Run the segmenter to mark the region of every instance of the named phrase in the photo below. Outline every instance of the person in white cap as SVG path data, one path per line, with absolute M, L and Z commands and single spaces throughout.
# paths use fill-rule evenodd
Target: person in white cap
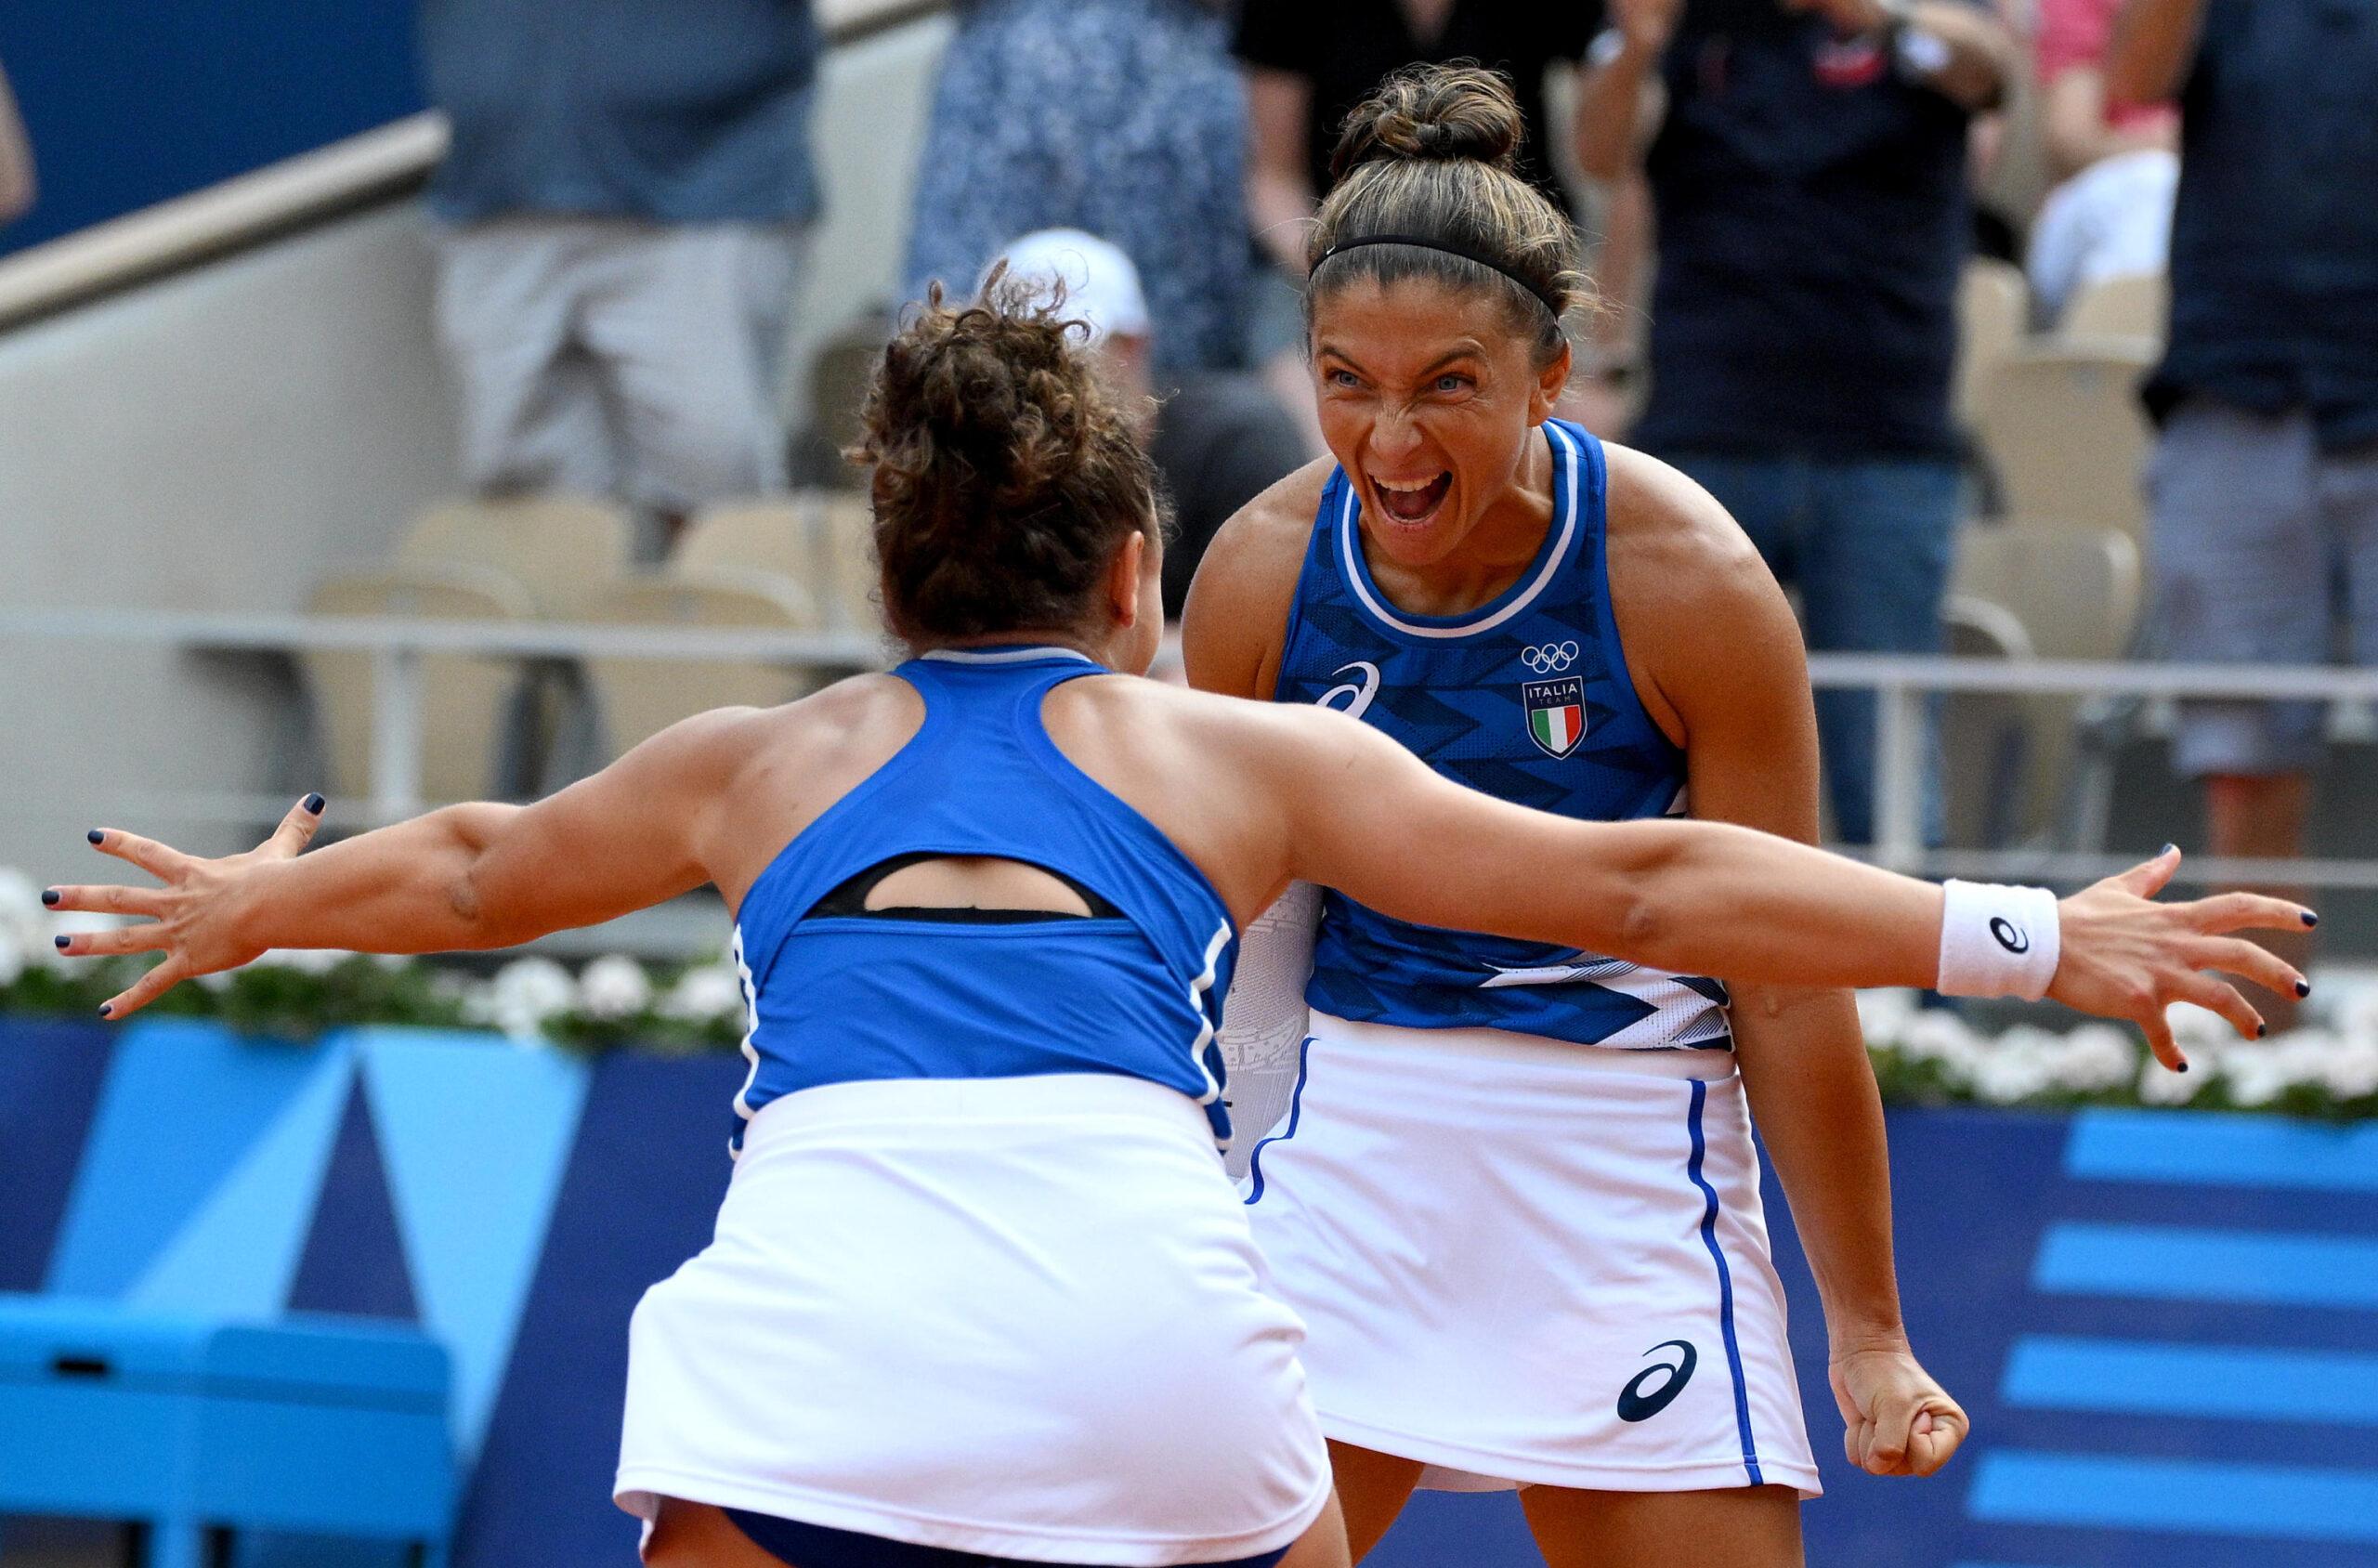
M 1009 245 L 1000 257 L 1011 276 L 1063 292 L 1063 314 L 1082 323 L 1113 386 L 1138 416 L 1138 432 L 1162 475 L 1177 512 L 1179 539 L 1165 555 L 1164 600 L 1168 619 L 1177 620 L 1205 543 L 1230 516 L 1313 457 L 1296 425 L 1259 379 L 1241 373 L 1209 372 L 1157 378 L 1156 335 L 1138 269 L 1121 247 L 1081 229 L 1053 229 L 1030 233 Z

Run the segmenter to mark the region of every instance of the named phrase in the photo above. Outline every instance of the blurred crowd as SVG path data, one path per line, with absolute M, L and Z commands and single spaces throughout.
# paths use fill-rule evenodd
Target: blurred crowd
M 1981 451 L 1959 361 L 1976 355 L 1973 279 L 1993 255 L 2029 277 L 2016 333 L 2095 332 L 2092 303 L 2132 282 L 2152 291 L 2138 395 L 2154 421 L 2140 504 L 2148 610 L 2131 652 L 2204 662 L 2378 662 L 2378 0 L 960 0 L 922 136 L 899 294 L 860 337 L 934 288 L 967 295 L 995 262 L 1063 278 L 1116 381 L 1136 396 L 1182 520 L 1166 591 L 1175 611 L 1205 541 L 1237 506 L 1322 450 L 1302 352 L 1302 246 L 1339 119 L 1390 70 L 1418 60 L 1474 59 L 1509 74 L 1532 127 L 1524 171 L 1576 215 L 1602 304 L 1573 324 L 1580 368 L 1561 412 L 1670 461 L 1718 496 L 1797 598 L 1812 649 L 1938 652 L 1961 547 L 2026 477 Z M 807 406 L 811 451 L 839 446 L 851 412 L 784 359 L 824 200 L 811 146 L 822 39 L 806 0 L 420 0 L 424 78 L 453 137 L 430 196 L 440 231 L 438 330 L 459 389 L 467 480 L 483 494 L 568 492 L 611 497 L 641 516 L 654 557 L 705 507 L 788 487 L 787 406 Z M 2307 704 L 2189 704 L 2175 738 L 2179 768 L 2207 781 L 2213 850 L 2247 856 L 2298 853 L 2324 714 Z M 1835 830 L 1853 842 L 1875 833 L 1872 699 L 1831 691 L 1819 703 Z M 31 197 L 30 162 L 0 86 L 0 219 Z M 2130 464 L 2136 453 L 2062 452 L 2058 463 Z

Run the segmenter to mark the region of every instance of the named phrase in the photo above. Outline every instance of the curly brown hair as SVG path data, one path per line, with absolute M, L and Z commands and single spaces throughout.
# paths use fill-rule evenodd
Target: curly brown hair
M 1525 127 L 1509 80 L 1472 63 L 1409 66 L 1391 75 L 1346 118 L 1331 162 L 1333 183 L 1310 236 L 1307 261 L 1314 268 L 1331 249 L 1370 235 L 1408 235 L 1452 244 L 1493 260 L 1493 268 L 1444 251 L 1380 243 L 1346 251 L 1314 272 L 1307 292 L 1308 319 L 1313 299 L 1361 277 L 1387 283 L 1418 277 L 1489 293 L 1504 301 L 1513 330 L 1532 339 L 1540 363 L 1548 364 L 1564 342 L 1560 316 L 1597 301 L 1582 266 L 1575 227 L 1550 199 L 1516 172 Z
M 1160 537 L 1165 520 L 1156 473 L 1087 351 L 1087 325 L 1063 315 L 1063 290 L 1007 276 L 1002 265 L 971 303 L 948 305 L 936 285 L 921 310 L 888 345 L 868 390 L 859 441 L 846 455 L 870 469 L 874 535 L 886 621 L 895 634 L 916 646 L 1009 632 L 1069 630 L 1082 623 L 1115 550 L 1135 530 Z

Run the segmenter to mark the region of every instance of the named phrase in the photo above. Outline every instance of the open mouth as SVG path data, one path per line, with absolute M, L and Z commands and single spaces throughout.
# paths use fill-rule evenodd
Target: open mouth
M 1400 485 L 1373 477 L 1372 481 L 1382 510 L 1389 518 L 1400 524 L 1418 525 L 1429 521 L 1448 496 L 1452 481 L 1451 472 L 1444 471 L 1427 480 Z

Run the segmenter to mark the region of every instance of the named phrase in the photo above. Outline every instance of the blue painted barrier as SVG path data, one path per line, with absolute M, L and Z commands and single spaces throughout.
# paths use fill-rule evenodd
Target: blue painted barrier
M 457 1455 L 469 1458 L 453 1556 L 460 1568 L 634 1563 L 634 1526 L 608 1503 L 630 1312 L 642 1290 L 703 1245 L 729 1169 L 723 1149 L 740 1060 L 616 1053 L 590 1064 L 478 1038 L 354 1030 L 305 1048 L 233 1042 L 210 1026 L 159 1022 L 124 1031 L 0 1020 L 0 1287 L 62 1287 L 113 1296 L 364 1313 L 422 1324 L 451 1348 L 458 1369 Z M 1925 1362 L 1973 1413 L 1975 1438 L 1952 1470 L 1930 1483 L 1863 1477 L 1842 1460 L 1813 1284 L 1770 1183 L 1778 1266 L 1792 1300 L 1794 1349 L 1827 1495 L 1803 1513 L 1811 1564 L 1903 1568 L 2378 1568 L 2378 1208 L 2353 1196 L 2378 1186 L 2371 1131 L 2190 1114 L 1893 1110 L 1889 1117 L 1905 1310 Z M 1533 1568 L 1537 1562 L 1512 1495 L 1423 1496 L 1371 1560 L 1376 1568 Z M 243 1563 L 333 1561 L 315 1548 Z

